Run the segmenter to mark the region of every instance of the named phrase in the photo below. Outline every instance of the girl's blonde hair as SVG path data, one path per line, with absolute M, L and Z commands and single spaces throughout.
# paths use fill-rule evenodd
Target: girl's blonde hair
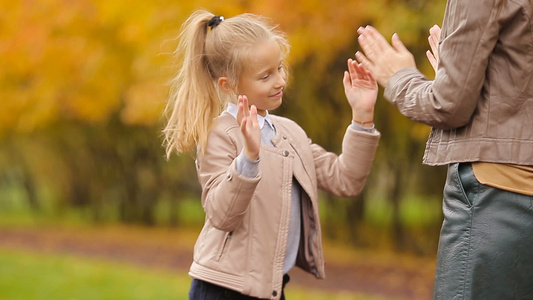
M 289 45 L 285 35 L 272 26 L 262 17 L 251 14 L 242 14 L 222 21 L 215 25 L 209 26 L 210 21 L 222 19 L 207 11 L 200 10 L 193 13 L 182 26 L 179 45 L 174 54 L 181 62 L 181 67 L 176 77 L 172 79 L 169 98 L 165 112 L 170 114 L 167 124 L 163 131 L 167 158 L 175 151 L 181 153 L 192 151 L 197 145 L 202 152 L 207 142 L 207 136 L 213 124 L 214 118 L 218 116 L 228 101 L 236 101 L 236 95 L 228 95 L 219 90 L 218 81 L 219 77 L 227 77 L 230 84 L 236 90 L 239 79 L 252 47 L 265 40 L 273 40 L 278 43 L 284 58 L 289 53 Z

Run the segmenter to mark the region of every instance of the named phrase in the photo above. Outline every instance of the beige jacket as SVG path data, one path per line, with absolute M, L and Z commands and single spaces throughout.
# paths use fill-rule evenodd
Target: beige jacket
M 229 113 L 223 113 L 216 121 L 216 125 L 210 133 L 205 152 L 198 155 L 197 162 L 198 177 L 203 190 L 202 202 L 206 215 L 205 224 L 195 245 L 193 262 L 189 274 L 193 277 L 255 297 L 269 299 L 278 299 L 281 295 L 284 257 L 286 249 L 291 203 L 291 186 L 293 175 L 302 186 L 302 237 L 296 265 L 320 278 L 325 278 L 319 218 L 317 187 L 341 196 L 356 196 L 361 192 L 370 170 L 379 139 L 379 133 L 360 132 L 349 128 L 345 135 L 342 148 L 343 152 L 340 156 L 327 152 L 319 146 L 311 143 L 302 128 L 289 119 L 270 115 L 276 130 L 276 136 L 272 139 L 274 146 L 261 145 L 259 175 L 251 179 L 236 173 L 235 160 L 245 145 L 236 120 Z
M 457 162 L 478 161 L 527 165 L 533 165 L 533 45 L 532 0 L 490 0 L 482 1 L 448 0 L 443 23 L 440 48 L 440 61 L 434 81 L 428 81 L 417 69 L 407 68 L 399 71 L 391 77 L 385 89 L 385 97 L 399 108 L 402 114 L 413 120 L 430 125 L 433 129 L 427 143 L 423 163 L 430 165 L 441 165 Z

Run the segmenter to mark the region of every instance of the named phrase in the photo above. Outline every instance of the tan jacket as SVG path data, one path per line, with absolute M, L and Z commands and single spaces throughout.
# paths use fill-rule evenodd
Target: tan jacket
M 235 167 L 235 159 L 240 153 L 244 145 L 240 129 L 234 117 L 224 112 L 216 121 L 216 125 L 210 133 L 204 154 L 199 154 L 197 160 L 198 177 L 203 190 L 202 202 L 206 215 L 206 221 L 194 248 L 194 260 L 189 273 L 192 277 L 213 283 L 255 297 L 269 299 L 279 299 L 282 287 L 283 267 L 288 233 L 291 202 L 291 186 L 293 175 L 302 186 L 302 236 L 297 262 L 298 266 L 320 278 L 325 278 L 319 218 L 317 187 L 341 196 L 356 196 L 361 192 L 370 170 L 379 139 L 379 133 L 360 132 L 349 128 L 343 141 L 343 154 L 339 156 L 328 152 L 316 144 L 312 144 L 301 127 L 289 119 L 270 115 L 276 131 L 272 146 L 261 144 L 259 175 L 255 178 L 247 178 L 237 173 Z
M 490 0 L 482 1 L 448 0 L 443 23 L 440 48 L 440 61 L 434 81 L 428 81 L 417 69 L 407 68 L 399 71 L 391 77 L 385 89 L 385 97 L 399 108 L 402 114 L 413 120 L 430 125 L 433 129 L 427 143 L 423 163 L 430 165 L 440 165 L 457 162 L 479 161 L 525 165 L 533 165 L 533 45 L 532 0 Z

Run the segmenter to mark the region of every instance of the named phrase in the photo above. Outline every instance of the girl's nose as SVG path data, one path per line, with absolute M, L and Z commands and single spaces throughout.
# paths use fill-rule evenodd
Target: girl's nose
M 278 76 L 276 84 L 280 87 L 284 87 L 286 86 L 286 82 L 287 80 L 285 72 L 279 72 L 277 78 Z

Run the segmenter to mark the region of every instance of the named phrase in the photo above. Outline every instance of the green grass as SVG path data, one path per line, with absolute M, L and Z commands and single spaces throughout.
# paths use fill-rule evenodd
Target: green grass
M 127 265 L 77 257 L 53 254 L 39 254 L 28 252 L 0 249 L 0 300 L 46 300 L 50 299 L 65 300 L 144 300 L 148 299 L 169 300 L 187 299 L 188 291 L 191 279 L 185 273 L 178 274 L 167 271 L 149 270 Z M 287 299 L 296 300 L 387 300 L 368 295 L 352 294 L 345 292 L 329 293 L 304 289 L 296 287 L 289 287 L 286 292 Z
M 47 299 L 70 300 L 117 300 L 176 299 L 186 299 L 191 279 L 185 274 L 174 274 L 162 271 L 145 270 L 125 265 L 67 256 L 38 254 L 18 251 L 0 250 L 0 299 L 7 300 L 42 300 Z
M 12 189 L 0 189 L 0 225 L 15 225 L 19 226 L 37 224 L 65 223 L 81 225 L 94 223 L 93 207 L 72 207 L 65 204 L 56 203 L 56 200 L 52 200 L 53 197 L 43 197 L 40 201 L 40 210 L 33 211 L 20 190 Z M 154 211 L 154 217 L 156 225 L 165 226 L 170 223 L 170 212 L 176 213 L 176 219 L 181 227 L 201 228 L 205 220 L 205 214 L 199 197 L 182 198 L 177 204 L 172 205 L 168 199 L 163 199 L 157 202 Z M 119 210 L 117 202 L 109 201 L 109 203 L 102 204 L 103 206 L 100 210 L 98 223 L 103 224 L 115 224 L 120 222 L 119 217 Z

